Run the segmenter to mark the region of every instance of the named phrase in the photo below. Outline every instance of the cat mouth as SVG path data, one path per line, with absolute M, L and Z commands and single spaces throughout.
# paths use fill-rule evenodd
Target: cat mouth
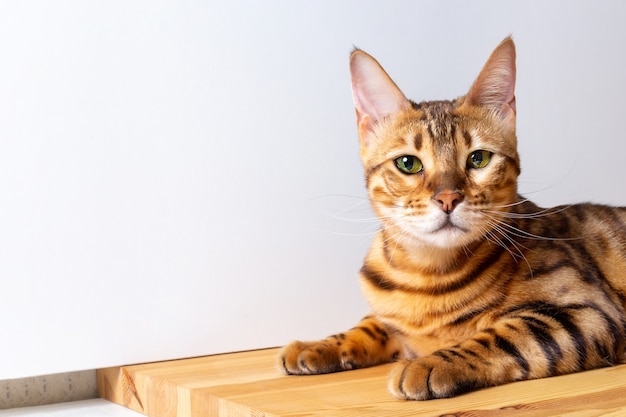
M 448 216 L 443 223 L 431 232 L 434 233 L 444 232 L 457 231 L 466 232 L 468 231 L 464 228 L 452 222 L 452 221 Z

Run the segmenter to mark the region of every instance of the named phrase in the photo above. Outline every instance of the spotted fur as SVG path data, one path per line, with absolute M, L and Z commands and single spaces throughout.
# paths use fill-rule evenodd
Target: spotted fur
M 626 208 L 582 204 L 543 209 L 517 194 L 517 178 L 520 172 L 515 129 L 515 49 L 512 39 L 505 39 L 494 51 L 467 95 L 454 100 L 417 103 L 407 100 L 375 59 L 358 49 L 351 54 L 351 74 L 366 185 L 372 205 L 382 224 L 360 271 L 361 286 L 373 312 L 352 329 L 316 342 L 293 342 L 279 353 L 279 367 L 288 374 L 313 374 L 340 371 L 396 361 L 389 379 L 389 391 L 398 398 L 420 400 L 449 397 L 474 389 L 528 379 L 547 377 L 617 364 L 624 354 L 626 326 Z

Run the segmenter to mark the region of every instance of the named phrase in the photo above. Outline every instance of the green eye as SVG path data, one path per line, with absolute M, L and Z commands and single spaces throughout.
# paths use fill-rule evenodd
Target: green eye
M 476 169 L 485 167 L 490 161 L 492 154 L 491 152 L 484 150 L 478 150 L 472 152 L 467 159 L 467 167 Z
M 421 160 L 414 156 L 409 155 L 405 155 L 395 159 L 395 163 L 398 169 L 403 172 L 409 174 L 414 174 L 418 173 L 423 170 L 423 166 Z

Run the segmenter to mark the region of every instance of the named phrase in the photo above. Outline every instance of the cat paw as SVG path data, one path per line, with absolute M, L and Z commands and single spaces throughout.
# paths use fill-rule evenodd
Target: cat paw
M 335 341 L 324 340 L 316 342 L 304 342 L 296 341 L 286 346 L 279 352 L 277 360 L 277 367 L 282 371 L 290 375 L 322 374 L 335 372 L 363 367 L 366 362 L 366 352 L 362 349 L 357 349 L 349 343 L 339 344 Z
M 451 363 L 441 358 L 434 356 L 428 356 L 416 359 L 400 361 L 394 365 L 390 374 L 388 389 L 396 398 L 410 400 L 426 400 L 450 397 L 478 388 L 478 384 L 462 369 L 458 369 L 458 364 Z

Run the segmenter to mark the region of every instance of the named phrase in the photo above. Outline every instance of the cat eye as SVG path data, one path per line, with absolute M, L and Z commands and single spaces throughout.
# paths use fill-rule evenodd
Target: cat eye
M 398 169 L 403 172 L 407 174 L 414 174 L 418 173 L 423 170 L 423 165 L 420 159 L 414 156 L 409 155 L 405 155 L 395 159 L 395 163 Z
M 484 150 L 478 150 L 471 152 L 467 159 L 467 167 L 476 169 L 485 167 L 490 161 L 492 154 L 491 152 Z

